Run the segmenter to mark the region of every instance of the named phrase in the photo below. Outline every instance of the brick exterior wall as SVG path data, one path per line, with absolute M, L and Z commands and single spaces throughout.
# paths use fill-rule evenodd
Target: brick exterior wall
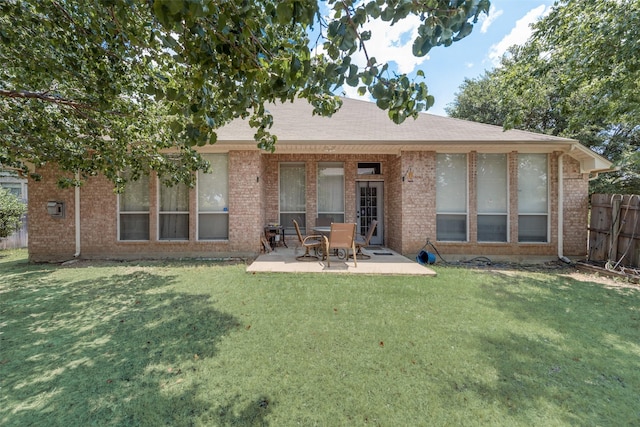
M 549 154 L 550 242 L 541 244 L 518 244 L 518 238 L 517 152 L 508 153 L 509 185 L 509 243 L 477 243 L 476 214 L 476 152 L 468 153 L 469 242 L 436 242 L 436 153 L 432 151 L 403 151 L 401 155 L 361 154 L 269 154 L 251 150 L 229 152 L 229 239 L 222 241 L 197 241 L 197 196 L 195 188 L 190 191 L 189 241 L 158 241 L 158 181 L 153 176 L 150 180 L 150 240 L 142 242 L 118 242 L 118 197 L 114 194 L 112 183 L 101 177 L 90 178 L 80 190 L 80 213 L 81 257 L 114 259 L 253 256 L 260 251 L 260 237 L 267 222 L 279 222 L 279 163 L 284 162 L 303 162 L 306 166 L 306 229 L 311 230 L 317 216 L 317 162 L 343 162 L 345 172 L 345 222 L 356 222 L 356 192 L 358 180 L 382 181 L 384 185 L 383 240 L 387 247 L 412 257 L 422 248 L 428 237 L 448 259 L 467 259 L 474 256 L 488 256 L 495 260 L 505 258 L 525 261 L 537 258 L 554 258 L 558 252 L 557 228 L 558 164 L 559 153 Z M 70 260 L 75 254 L 75 189 L 58 189 L 56 185 L 56 174 L 50 166 L 40 171 L 43 177 L 42 182 L 29 182 L 29 256 L 33 262 Z M 578 162 L 566 154 L 562 158 L 564 175 L 563 180 L 564 256 L 582 256 L 586 253 L 587 229 L 588 180 L 580 171 Z M 357 162 L 381 162 L 382 175 L 357 176 Z M 53 218 L 47 213 L 46 203 L 51 200 L 65 202 L 65 218 Z M 297 236 L 287 235 L 286 239 L 290 247 L 296 244 Z
M 588 190 L 588 175 L 580 173 L 580 163 L 567 155 L 562 157 L 563 163 L 564 180 L 563 184 L 564 202 L 563 210 L 564 228 L 563 237 L 564 235 L 564 255 L 572 257 L 586 258 L 587 254 L 587 246 L 588 234 L 587 230 L 588 222 L 588 205 L 589 201 Z
M 31 259 L 35 261 L 58 261 L 72 258 L 76 250 L 75 245 L 75 218 L 74 189 L 60 189 L 56 184 L 57 176 L 51 169 L 39 170 L 42 180 L 37 182 L 31 179 L 28 181 L 29 193 L 28 205 L 29 229 L 28 251 Z M 52 218 L 47 211 L 47 201 L 56 201 L 63 202 L 65 211 L 63 218 Z
M 435 187 L 435 174 L 436 156 L 435 152 L 402 152 L 401 159 L 401 173 L 398 182 L 402 199 L 398 201 L 402 215 L 402 225 L 396 239 L 402 239 L 396 247 L 401 253 L 417 253 L 426 242 L 427 238 L 435 241 Z

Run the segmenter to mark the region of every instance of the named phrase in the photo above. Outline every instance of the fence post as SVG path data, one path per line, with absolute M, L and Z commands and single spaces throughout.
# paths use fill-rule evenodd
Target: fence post
M 618 198 L 615 194 L 612 201 L 612 222 L 610 234 L 611 239 L 608 257 L 608 261 L 612 261 L 614 262 L 617 260 L 619 235 L 621 227 L 620 218 L 620 212 L 621 202 L 622 198 Z

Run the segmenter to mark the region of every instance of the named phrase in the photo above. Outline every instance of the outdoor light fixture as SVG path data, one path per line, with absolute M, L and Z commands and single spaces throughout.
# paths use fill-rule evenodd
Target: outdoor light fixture
M 413 182 L 413 177 L 414 175 L 411 167 L 409 167 L 409 168 L 402 177 L 402 181 L 404 182 L 406 177 L 406 180 L 409 182 Z

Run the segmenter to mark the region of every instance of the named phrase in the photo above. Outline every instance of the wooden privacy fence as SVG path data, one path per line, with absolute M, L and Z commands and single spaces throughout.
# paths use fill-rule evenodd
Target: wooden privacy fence
M 27 217 L 23 216 L 22 220 L 22 224 L 20 228 L 15 232 L 11 235 L 6 238 L 0 240 L 0 250 L 20 248 L 25 248 L 28 244 L 28 232 Z
M 614 268 L 625 267 L 636 268 L 640 267 L 640 195 L 628 195 L 592 194 L 591 199 L 591 214 L 589 230 L 589 261 L 606 263 L 608 268 Z

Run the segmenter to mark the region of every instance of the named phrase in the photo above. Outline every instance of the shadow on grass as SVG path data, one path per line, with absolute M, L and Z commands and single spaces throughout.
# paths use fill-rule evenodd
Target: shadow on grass
M 125 275 L 104 275 L 71 283 L 62 283 L 48 276 L 54 267 L 23 268 L 19 265 L 3 265 L 3 272 L 8 272 L 8 282 L 1 285 L 2 304 L 0 308 L 0 424 L 8 426 L 45 425 L 193 425 L 198 422 L 214 425 L 229 425 L 240 422 L 244 425 L 267 425 L 265 417 L 271 409 L 268 398 L 262 396 L 248 403 L 239 396 L 234 402 L 206 401 L 208 384 L 198 383 L 198 371 L 203 362 L 216 356 L 219 340 L 239 326 L 237 319 L 216 309 L 209 296 L 179 293 L 166 289 L 176 278 L 153 274 L 147 271 L 134 271 Z
M 552 413 L 559 416 L 553 421 L 576 425 L 640 425 L 640 372 L 637 368 L 640 352 L 640 291 L 625 289 L 609 289 L 597 284 L 581 282 L 567 277 L 547 275 L 543 279 L 493 272 L 494 280 L 482 289 L 486 303 L 504 313 L 506 319 L 513 319 L 514 327 L 509 328 L 510 333 L 494 335 L 487 333 L 479 338 L 481 351 L 492 363 L 498 380 L 490 384 L 477 385 L 475 392 L 489 402 L 498 404 L 533 424 L 544 424 L 544 416 Z M 473 384 L 470 378 L 466 385 Z

